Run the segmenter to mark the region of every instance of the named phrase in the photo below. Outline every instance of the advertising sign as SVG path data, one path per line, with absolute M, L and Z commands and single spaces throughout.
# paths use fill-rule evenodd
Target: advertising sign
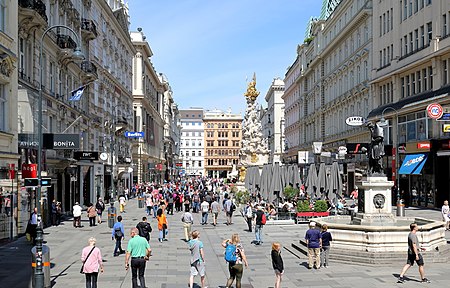
M 37 178 L 37 164 L 22 164 L 22 178 Z
M 367 151 L 369 147 L 369 143 L 347 143 L 346 146 L 347 150 L 347 154 L 365 154 Z
M 352 126 L 360 126 L 364 124 L 366 122 L 364 118 L 360 116 L 350 116 L 352 117 L 348 117 L 345 122 L 346 122 L 347 125 Z
M 126 131 L 124 134 L 125 137 L 130 138 L 143 138 L 145 133 L 143 132 L 134 132 Z
M 43 134 L 43 149 L 63 150 L 66 149 L 80 149 L 80 135 L 78 134 L 61 134 L 45 133 L 47 134 Z
M 443 124 L 442 129 L 443 132 L 446 133 L 450 133 L 450 124 Z
M 75 151 L 74 154 L 74 159 L 79 160 L 98 160 L 99 158 L 99 152 L 80 151 Z
M 437 119 L 443 116 L 443 109 L 441 105 L 437 103 L 432 103 L 427 106 L 427 112 L 429 117 L 433 119 Z

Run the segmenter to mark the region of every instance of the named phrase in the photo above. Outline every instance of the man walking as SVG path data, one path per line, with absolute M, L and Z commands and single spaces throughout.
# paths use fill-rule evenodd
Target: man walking
M 213 225 L 216 226 L 217 224 L 217 220 L 220 210 L 220 205 L 217 200 L 218 199 L 214 199 L 214 200 L 211 205 L 211 210 L 213 218 Z
M 145 217 L 142 217 L 142 221 L 137 224 L 136 228 L 137 228 L 139 232 L 139 236 L 143 237 L 144 238 L 148 241 L 150 241 L 150 233 L 152 232 L 152 228 L 150 224 L 150 223 L 147 222 L 147 217 L 143 216 Z
M 316 269 L 320 269 L 320 249 L 322 246 L 322 237 L 320 232 L 317 228 L 315 230 L 316 224 L 315 222 L 310 222 L 309 225 L 310 228 L 307 230 L 305 238 L 308 250 L 308 269 L 312 269 L 313 268 L 313 264 L 315 264 L 314 268 Z
M 112 229 L 112 240 L 115 240 L 116 242 L 114 252 L 114 257 L 118 256 L 121 254 L 125 253 L 121 246 L 121 242 L 124 238 L 124 228 L 122 222 L 122 216 L 119 215 L 117 218 L 117 221 L 119 221 L 115 223 Z
M 206 201 L 205 197 L 203 201 L 201 204 L 200 208 L 202 212 L 202 225 L 206 225 L 207 223 L 208 215 L 210 208 L 210 204 Z
M 203 244 L 198 238 L 200 234 L 197 230 L 192 232 L 192 239 L 188 243 L 191 254 L 190 265 L 190 269 L 189 288 L 193 288 L 193 282 L 195 276 L 200 275 L 201 279 L 201 288 L 205 288 L 205 260 L 203 248 Z
M 181 218 L 181 220 L 183 223 L 183 225 L 185 237 L 186 242 L 190 241 L 191 229 L 193 222 L 193 215 L 189 212 L 189 208 L 187 208 Z
M 82 228 L 81 223 L 82 207 L 80 206 L 78 202 L 75 202 L 75 204 L 73 207 L 73 226 L 76 228 L 80 228 L 81 226 Z
M 244 209 L 244 216 L 246 220 L 248 227 L 248 232 L 252 232 L 253 217 L 253 213 L 251 204 L 252 203 L 248 202 L 246 207 Z
M 422 283 L 431 283 L 425 276 L 424 269 L 424 261 L 422 256 L 419 252 L 419 243 L 417 235 L 418 227 L 419 226 L 415 223 L 410 224 L 410 225 L 410 232 L 408 236 L 408 255 L 407 262 L 403 268 L 399 276 L 398 283 L 404 283 L 405 281 L 404 276 L 410 267 L 414 265 L 414 262 L 417 262 L 418 268 Z
M 226 225 L 231 225 L 232 223 L 232 215 L 234 210 L 233 208 L 234 204 L 229 196 L 227 196 L 227 199 L 224 204 L 224 209 L 226 213 L 227 219 Z
M 262 231 L 263 227 L 265 224 L 263 220 L 263 217 L 265 217 L 264 212 L 261 206 L 258 206 L 257 208 L 255 220 L 255 241 L 255 245 L 261 245 L 263 242 L 262 235 Z
M 146 266 L 146 261 L 148 261 L 151 253 L 151 249 L 148 241 L 144 238 L 139 236 L 138 233 L 139 233 L 137 228 L 132 228 L 130 234 L 131 238 L 128 243 L 126 255 L 125 260 L 125 269 L 128 270 L 129 266 L 129 260 L 131 256 L 132 282 L 132 287 L 135 288 L 142 287 L 140 288 L 146 287 L 145 283 L 145 279 L 144 275 Z M 139 275 L 140 286 L 138 286 L 137 281 L 138 273 Z

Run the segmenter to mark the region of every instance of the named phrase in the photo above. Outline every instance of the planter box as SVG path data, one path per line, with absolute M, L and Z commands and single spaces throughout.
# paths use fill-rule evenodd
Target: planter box
M 325 217 L 329 216 L 329 212 L 327 211 L 325 212 L 297 212 L 297 223 L 300 222 L 304 222 L 308 220 L 310 218 L 321 217 Z

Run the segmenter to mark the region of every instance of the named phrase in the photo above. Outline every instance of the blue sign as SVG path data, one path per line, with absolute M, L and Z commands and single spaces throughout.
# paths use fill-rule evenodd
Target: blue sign
M 420 174 L 421 171 L 427 159 L 428 154 L 426 153 L 421 153 L 419 154 L 415 154 L 407 155 L 404 160 L 399 170 L 399 174 L 409 174 L 416 175 Z
M 125 137 L 130 138 L 143 138 L 144 136 L 144 132 L 134 132 L 126 131 L 124 135 Z
M 435 120 L 439 121 L 450 121 L 450 113 L 443 113 L 443 115 L 439 118 Z

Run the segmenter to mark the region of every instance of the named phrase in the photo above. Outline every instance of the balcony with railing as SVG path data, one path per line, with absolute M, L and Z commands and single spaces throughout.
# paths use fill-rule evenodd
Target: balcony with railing
M 72 37 L 68 35 L 58 34 L 57 37 L 57 45 L 62 49 L 75 49 L 77 46 L 76 42 L 72 39 Z
M 46 25 L 48 22 L 48 18 L 46 14 L 46 7 L 45 3 L 41 0 L 18 0 L 19 12 L 19 21 L 22 16 L 27 18 L 31 17 L 32 21 L 36 21 L 37 22 L 33 24 L 37 24 Z
M 89 82 L 98 79 L 98 77 L 97 68 L 93 62 L 89 61 L 83 61 L 80 65 L 81 70 L 85 73 L 84 74 L 82 77 L 83 78 L 83 82 Z
M 82 18 L 81 21 L 81 30 L 83 37 L 84 38 L 88 40 L 92 40 L 96 38 L 98 35 L 97 29 L 95 24 L 93 20 Z

